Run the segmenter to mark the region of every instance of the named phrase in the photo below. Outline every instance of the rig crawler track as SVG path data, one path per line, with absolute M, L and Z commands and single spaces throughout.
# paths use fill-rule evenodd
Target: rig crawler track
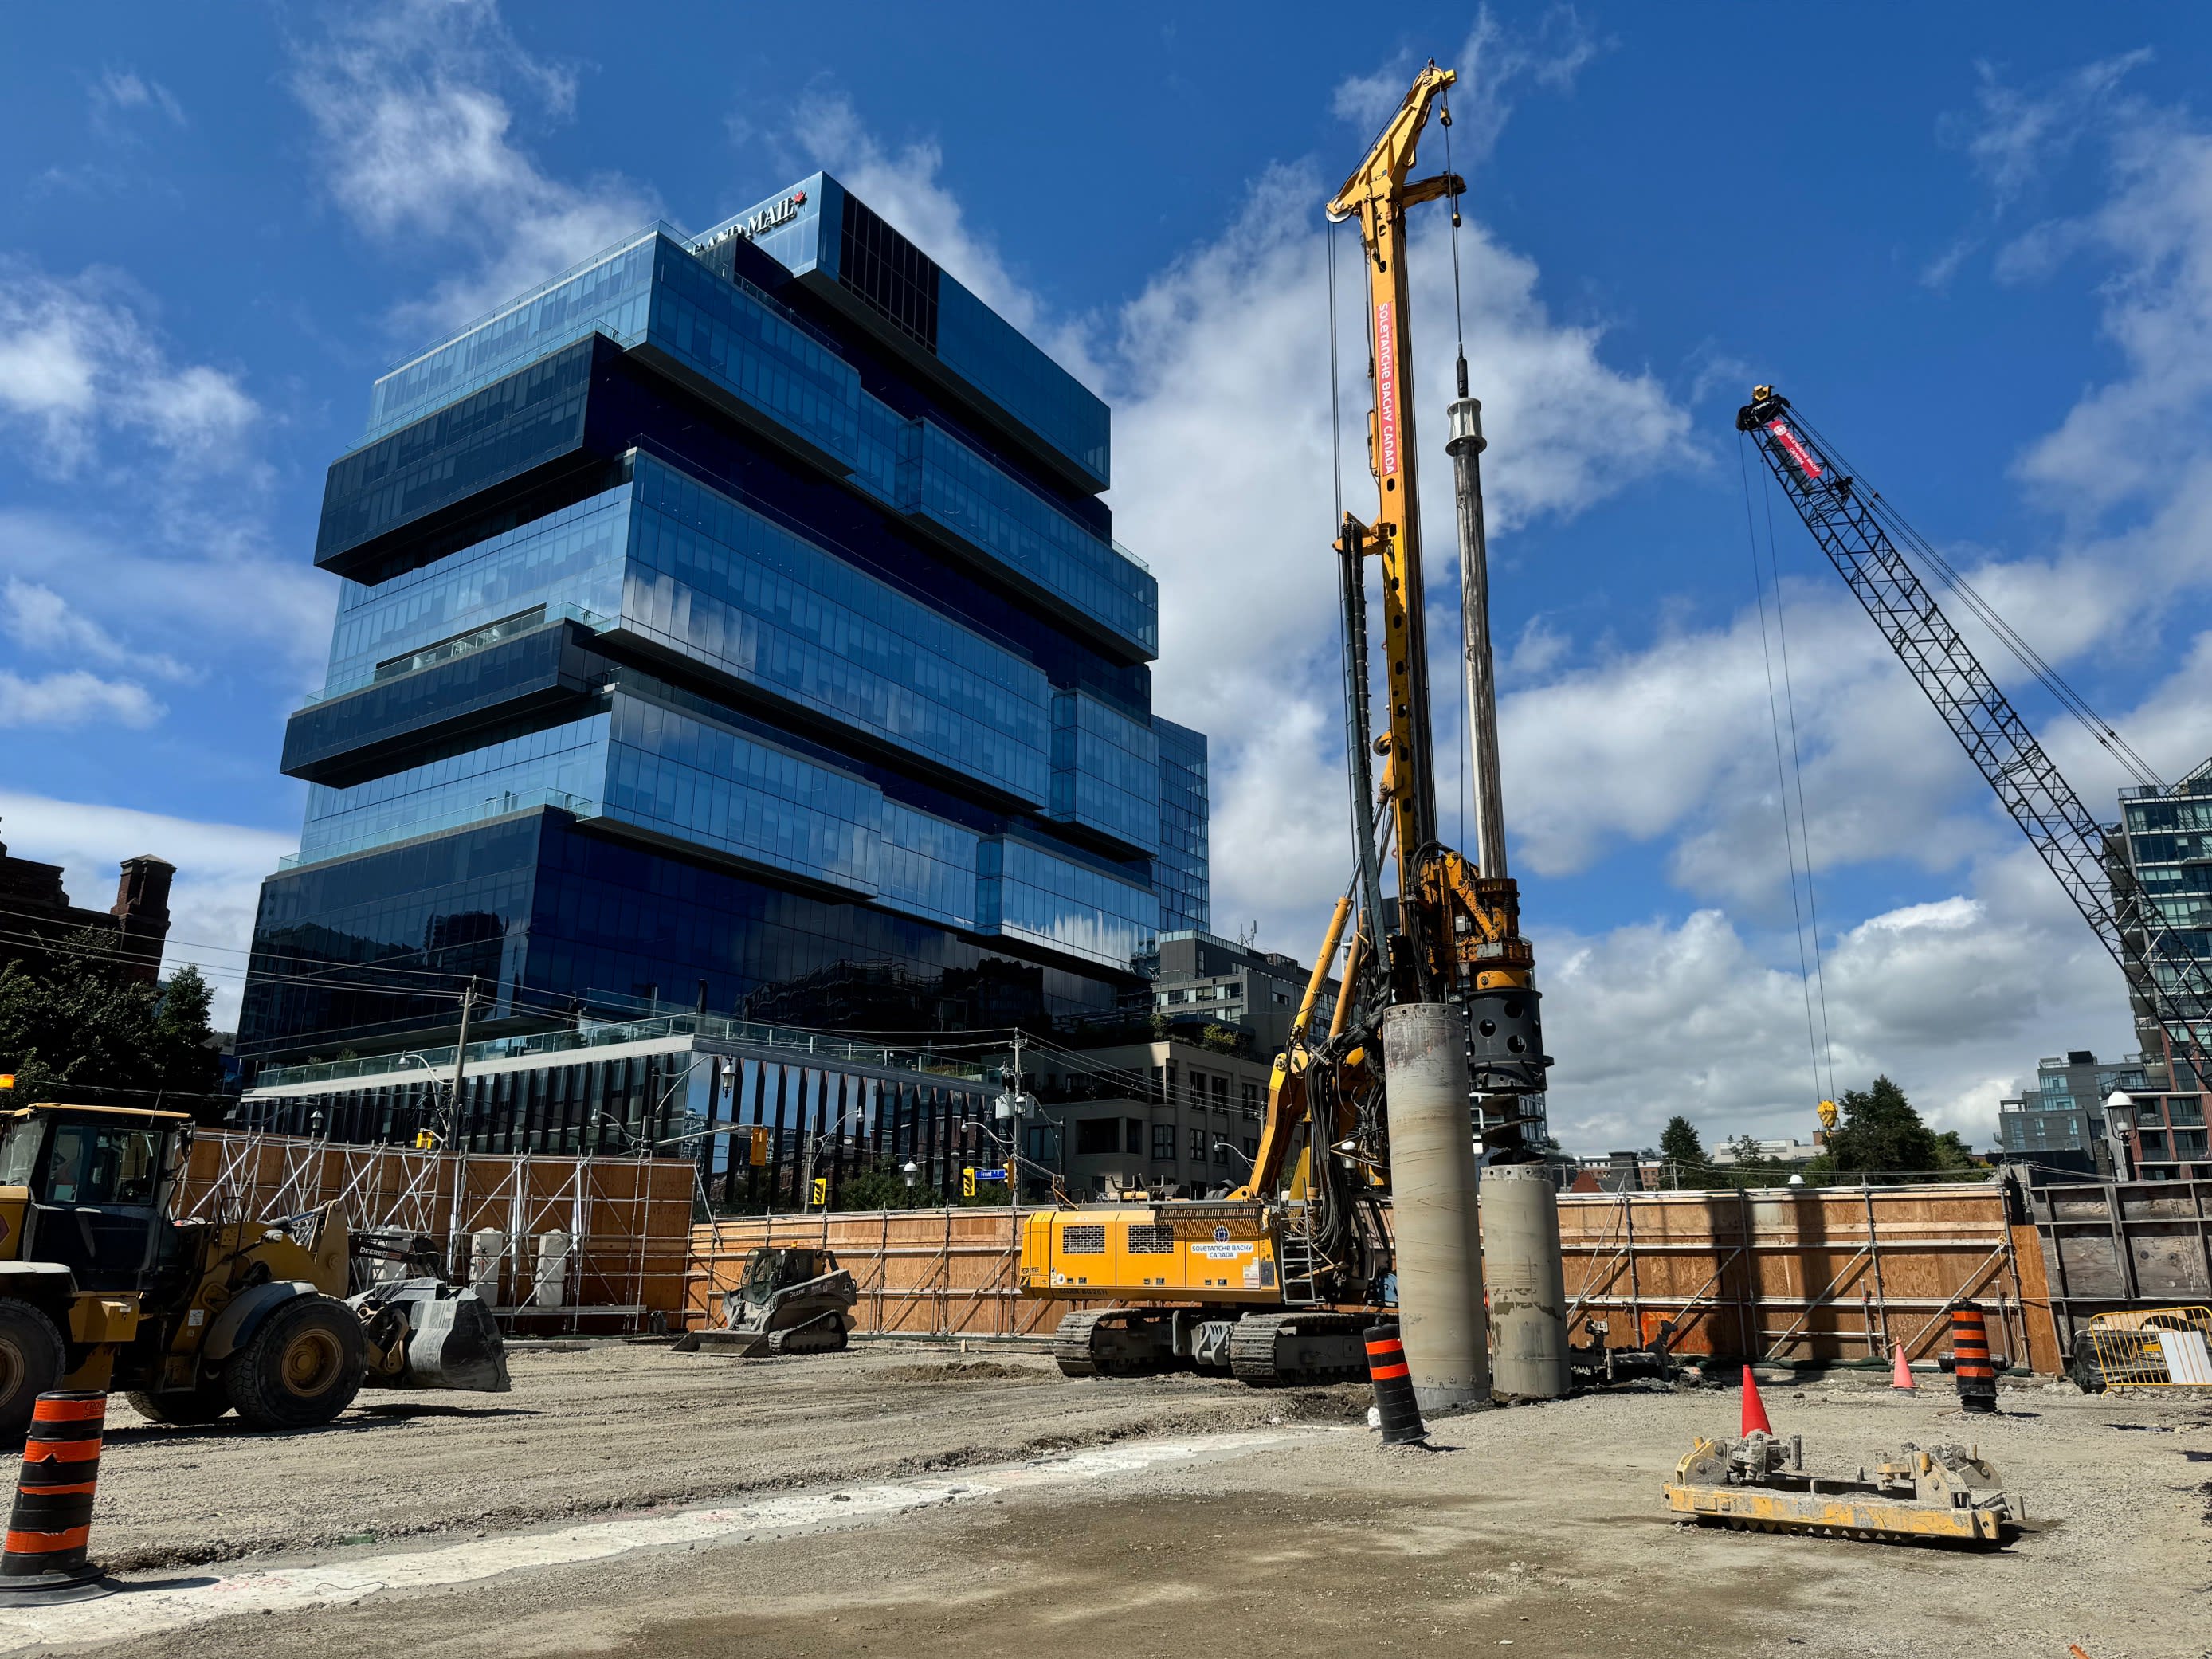
M 1230 1326 L 1226 1368 L 1239 1380 L 1254 1386 L 1308 1385 L 1364 1379 L 1364 1316 L 1316 1311 L 1223 1316 Z M 1073 1377 L 1131 1376 L 1192 1366 L 1189 1355 L 1177 1352 L 1174 1310 L 1144 1308 L 1107 1308 L 1067 1315 L 1054 1333 L 1053 1355 L 1062 1374 Z

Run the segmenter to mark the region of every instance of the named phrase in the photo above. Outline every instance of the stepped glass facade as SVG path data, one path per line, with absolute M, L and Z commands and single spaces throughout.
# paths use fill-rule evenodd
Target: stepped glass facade
M 1207 925 L 1206 739 L 1151 715 L 1158 583 L 1111 536 L 1108 407 L 829 175 L 820 174 L 700 237 L 657 224 L 410 360 L 377 381 L 362 444 L 331 467 L 314 561 L 343 585 L 325 687 L 289 720 L 283 769 L 310 787 L 300 852 L 263 886 L 240 1040 L 248 1063 L 405 1051 L 453 1039 L 461 987 L 476 987 L 471 1037 L 677 1011 L 905 1036 L 1093 1014 L 1143 991 L 1134 964 L 1163 931 Z

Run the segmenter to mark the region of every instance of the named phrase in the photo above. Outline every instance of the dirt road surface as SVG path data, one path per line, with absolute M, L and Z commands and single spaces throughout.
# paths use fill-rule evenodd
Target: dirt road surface
M 1898 1398 L 1869 1379 L 1768 1388 L 1776 1428 L 1805 1435 L 1808 1463 L 1842 1473 L 1904 1442 L 1976 1441 L 2045 1526 L 2003 1553 L 1981 1554 L 1686 1528 L 1670 1521 L 1658 1488 L 1695 1433 L 1735 1431 L 1735 1392 L 1610 1395 L 1439 1423 L 1432 1451 L 1383 1449 L 1366 1430 L 1358 1389 L 1258 1393 L 1198 1378 L 1069 1382 L 1031 1355 L 871 1350 L 830 1358 L 741 1363 L 631 1347 L 517 1354 L 512 1396 L 401 1396 L 321 1433 L 271 1439 L 122 1425 L 104 1468 L 94 1552 L 144 1587 L 222 1581 L 241 1607 L 281 1582 L 283 1607 L 107 1644 L 117 1656 L 510 1659 L 563 1655 L 1025 1659 L 1071 1650 L 1107 1659 L 1243 1649 L 1275 1656 L 1487 1652 L 1569 1656 L 2015 1656 L 2200 1659 L 2212 1650 L 2212 1401 L 2080 1396 L 2065 1385 L 2006 1389 L 2003 1417 L 1963 1419 L 1942 1388 Z M 420 1559 L 488 1564 L 532 1549 L 547 1565 L 425 1590 L 375 1590 Z M 586 1558 L 576 1538 L 655 1521 L 690 1541 Z M 296 1598 L 319 1571 L 344 1601 L 306 1607 Z M 750 1501 L 750 1521 L 683 1505 Z

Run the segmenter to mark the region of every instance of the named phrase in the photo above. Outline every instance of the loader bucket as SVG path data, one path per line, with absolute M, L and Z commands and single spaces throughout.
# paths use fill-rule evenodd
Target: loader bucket
M 390 1282 L 352 1299 L 355 1306 L 390 1307 L 404 1314 L 408 1325 L 404 1368 L 386 1385 L 410 1389 L 448 1389 L 487 1392 L 507 1392 L 511 1389 L 502 1338 L 490 1310 L 473 1289 L 452 1287 L 437 1279 L 426 1278 Z

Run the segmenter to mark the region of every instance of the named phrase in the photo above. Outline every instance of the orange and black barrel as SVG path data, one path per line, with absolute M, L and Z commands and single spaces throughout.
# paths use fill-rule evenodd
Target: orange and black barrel
M 1997 1409 L 1996 1380 L 1984 1315 L 1977 1305 L 1968 1303 L 1953 1309 L 1952 1328 L 1954 1377 L 1962 1409 L 1977 1413 L 1995 1413 Z
M 1364 1334 L 1365 1351 L 1382 1440 L 1385 1444 L 1413 1443 L 1425 1440 L 1427 1432 L 1417 1404 L 1398 1324 L 1383 1324 L 1366 1328 Z
M 39 1396 L 25 1443 L 21 1474 L 0 1561 L 0 1607 L 71 1599 L 100 1594 L 99 1569 L 88 1563 L 88 1540 L 107 1396 L 100 1392 L 51 1392 Z

